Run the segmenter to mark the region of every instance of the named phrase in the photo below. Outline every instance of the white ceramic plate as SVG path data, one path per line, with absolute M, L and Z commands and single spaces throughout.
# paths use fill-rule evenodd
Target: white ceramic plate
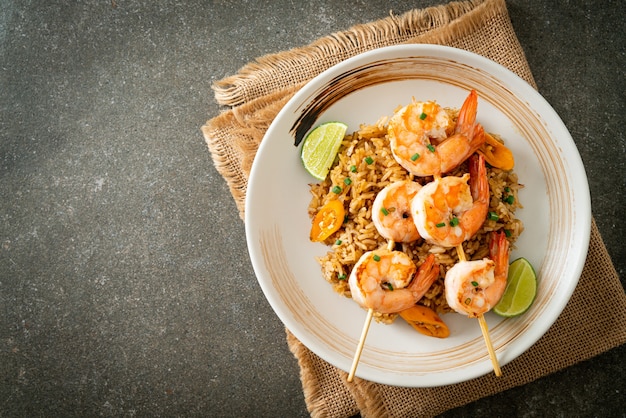
M 323 245 L 309 242 L 310 220 L 306 212 L 310 197 L 308 184 L 315 181 L 304 169 L 299 158 L 300 148 L 293 145 L 295 136 L 303 137 L 309 128 L 327 121 L 344 121 L 352 132 L 363 123 L 372 123 L 412 100 L 435 100 L 443 106 L 459 107 L 471 89 L 477 89 L 479 96 L 478 120 L 489 131 L 501 134 L 516 158 L 515 170 L 525 187 L 520 193 L 520 201 L 525 206 L 516 213 L 526 226 L 510 259 L 525 256 L 536 267 L 539 283 L 537 298 L 529 311 L 519 317 L 505 320 L 491 313 L 486 315 L 492 342 L 500 364 L 506 365 L 534 344 L 555 321 L 568 301 L 578 281 L 588 249 L 591 219 L 589 191 L 583 165 L 571 136 L 554 110 L 533 88 L 509 70 L 485 58 L 462 50 L 432 45 L 405 45 L 374 50 L 342 62 L 313 79 L 290 100 L 269 128 L 255 158 L 248 184 L 245 215 L 247 243 L 254 269 L 263 292 L 278 316 L 292 333 L 317 355 L 341 369 L 349 371 L 367 312 L 351 300 L 335 293 L 323 278 L 315 257 L 329 250 Z M 447 339 L 430 338 L 417 333 L 401 320 L 389 326 L 372 322 L 356 375 L 374 382 L 409 387 L 437 386 L 461 382 L 493 371 L 477 320 L 447 313 L 443 318 L 452 331 Z

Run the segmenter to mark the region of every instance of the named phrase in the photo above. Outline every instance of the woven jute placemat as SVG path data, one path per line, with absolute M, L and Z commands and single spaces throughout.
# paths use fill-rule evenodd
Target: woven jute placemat
M 475 0 L 445 4 L 389 17 L 324 37 L 307 46 L 262 57 L 244 67 L 236 74 L 219 81 L 213 86 L 216 100 L 227 108 L 218 116 L 208 121 L 202 130 L 216 168 L 227 182 L 243 219 L 246 188 L 253 159 L 265 132 L 276 115 L 297 90 L 313 77 L 333 65 L 359 53 L 376 48 L 403 43 L 426 43 L 448 45 L 480 54 L 507 67 L 535 87 L 533 77 L 510 21 L 504 0 Z M 534 380 L 626 343 L 626 295 L 594 221 L 592 225 L 590 245 L 586 263 L 574 294 L 559 318 L 544 336 L 520 357 L 503 367 L 503 377 L 498 378 L 491 374 L 467 382 L 435 388 L 408 388 L 387 386 L 356 378 L 351 384 L 346 381 L 347 374 L 324 361 L 308 349 L 287 330 L 287 344 L 300 365 L 304 397 L 310 413 L 315 417 L 348 417 L 359 413 L 364 417 L 432 416 L 447 410 Z

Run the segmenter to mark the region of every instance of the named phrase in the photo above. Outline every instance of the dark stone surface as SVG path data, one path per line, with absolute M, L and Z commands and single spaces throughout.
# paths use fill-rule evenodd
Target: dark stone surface
M 247 253 L 243 226 L 223 178 L 216 172 L 199 129 L 207 119 L 220 112 L 210 92 L 211 83 L 234 72 L 255 57 L 307 44 L 319 37 L 361 23 L 440 2 L 360 1 L 354 2 L 228 1 L 8 1 L 3 1 L 0 14 L 0 416 L 307 416 L 297 365 L 284 340 L 284 328 L 265 299 L 257 283 Z M 574 137 L 589 176 L 593 214 L 624 284 L 626 223 L 622 220 L 626 208 L 624 114 L 626 79 L 624 1 L 507 1 L 512 20 L 541 92 L 558 112 Z M 625 416 L 624 346 L 545 378 L 449 412 L 444 416 Z

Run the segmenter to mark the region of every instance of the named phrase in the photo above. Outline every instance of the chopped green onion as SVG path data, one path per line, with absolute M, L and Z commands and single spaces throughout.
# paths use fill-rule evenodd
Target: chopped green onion
M 357 167 L 355 165 L 351 165 L 349 169 L 350 169 L 351 172 L 356 173 L 357 171 Z
M 478 286 L 478 282 L 474 281 L 471 282 L 472 286 L 476 287 Z
M 420 117 L 421 121 L 422 120 L 426 119 L 427 115 L 426 113 L 422 112 L 419 117 Z
M 344 273 L 338 275 L 338 277 L 339 280 L 345 280 L 347 276 L 345 275 L 347 274 L 342 274 Z
M 446 225 L 445 222 L 440 222 L 442 223 L 437 223 L 435 226 L 439 228 L 444 227 Z
M 415 161 L 421 156 L 417 153 L 414 153 L 416 154 L 414 154 L 409 158 L 413 161 Z
M 385 208 L 383 207 L 382 206 L 381 211 L 385 217 L 386 216 L 389 215 L 389 211 Z
M 349 177 L 346 177 L 343 182 L 344 182 L 345 185 L 349 185 L 353 182 L 352 181 Z
M 340 245 L 342 244 L 342 240 L 341 239 L 337 239 L 335 243 L 335 245 Z
M 435 152 L 435 148 L 432 144 L 428 144 L 427 147 L 431 152 Z
M 457 217 L 453 217 L 450 221 L 450 226 L 454 227 L 458 225 L 459 223 L 459 219 Z
M 369 165 L 371 165 L 374 161 L 372 157 L 371 156 L 367 156 L 365 159 L 365 162 Z
M 390 283 L 386 283 L 387 288 L 392 291 L 394 290 L 393 285 Z
M 511 230 L 505 229 L 504 228 L 504 232 L 506 236 L 507 237 L 511 237 L 512 233 Z
M 508 195 L 505 199 L 504 197 L 504 201 L 509 204 L 513 204 L 515 201 L 515 199 L 513 195 Z
M 336 194 L 340 194 L 342 192 L 342 188 L 336 185 L 332 188 L 332 192 Z
M 504 191 L 508 193 L 510 193 L 511 190 L 510 187 L 509 188 L 508 186 L 504 188 Z
M 496 212 L 490 211 L 488 214 L 488 219 L 493 221 L 497 221 L 499 218 L 498 214 Z
M 380 261 L 380 256 L 379 256 L 376 254 L 373 255 L 373 260 L 377 262 Z

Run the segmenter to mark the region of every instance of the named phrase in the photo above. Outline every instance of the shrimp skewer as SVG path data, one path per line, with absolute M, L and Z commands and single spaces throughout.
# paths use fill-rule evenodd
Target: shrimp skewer
M 468 316 L 478 318 L 481 329 L 496 376 L 501 376 L 501 371 L 489 334 L 487 324 L 483 315 L 496 305 L 504 293 L 508 276 L 509 244 L 504 233 L 492 232 L 490 244 L 490 259 L 467 261 L 461 245 L 456 246 L 460 261 L 447 272 L 445 280 L 445 295 L 449 306 L 457 312 Z
M 450 171 L 459 165 L 485 143 L 484 130 L 481 125 L 476 123 L 478 96 L 475 90 L 471 90 L 459 111 L 456 128 L 451 115 L 443 108 L 435 102 L 413 102 L 397 111 L 389 122 L 388 132 L 392 153 L 397 162 L 414 176 L 437 176 Z
M 481 260 L 461 261 L 456 264 L 446 273 L 445 282 L 445 295 L 449 306 L 457 312 L 472 318 L 479 317 L 493 308 L 498 302 L 502 296 L 506 287 L 508 273 L 509 245 L 504 232 L 494 233 L 491 236 L 489 257 Z
M 460 177 L 453 176 L 439 177 L 421 188 L 414 198 L 411 205 L 414 221 L 421 236 L 431 243 L 445 247 L 455 247 L 472 237 L 482 226 L 487 216 L 489 205 L 489 186 L 484 158 L 481 154 L 474 154 L 470 157 L 469 166 L 469 172 Z
M 421 184 L 409 180 L 393 182 L 381 190 L 377 195 L 372 206 L 372 220 L 377 230 L 385 239 L 397 242 L 406 243 L 414 241 L 420 238 L 419 233 L 415 225 L 411 211 L 411 202 L 413 198 L 421 188 Z
M 347 381 L 352 383 L 374 312 L 393 313 L 406 309 L 416 303 L 428 290 L 439 274 L 439 268 L 435 261 L 434 255 L 430 254 L 418 270 L 408 255 L 398 251 L 392 251 L 395 242 L 390 240 L 386 249 L 364 253 L 352 270 L 349 281 L 352 297 L 356 301 L 363 307 L 367 308 L 368 312 L 357 347 Z M 413 277 L 417 271 L 417 275 Z

